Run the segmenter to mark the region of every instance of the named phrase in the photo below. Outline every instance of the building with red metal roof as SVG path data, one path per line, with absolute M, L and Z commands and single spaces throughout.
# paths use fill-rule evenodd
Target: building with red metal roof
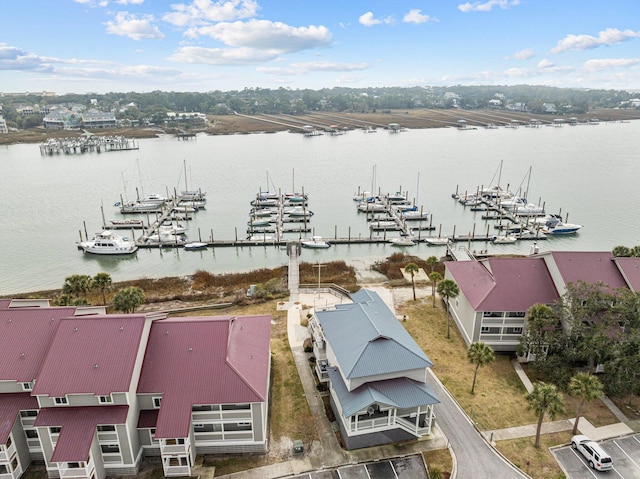
M 478 260 L 445 262 L 445 278 L 454 280 L 461 291 L 457 297 L 449 299 L 450 312 L 467 345 L 481 341 L 489 345 L 496 351 L 512 352 L 516 350 L 526 325 L 526 315 L 529 308 L 535 304 L 552 304 L 564 294 L 568 284 L 583 281 L 590 283 L 603 283 L 611 289 L 628 288 L 634 291 L 640 291 L 640 266 L 637 258 L 614 258 L 610 252 L 546 252 L 522 258 L 489 258 Z
M 0 307 L 0 478 L 18 479 L 33 459 L 44 460 L 50 477 L 72 477 L 76 479 L 103 479 L 108 475 L 135 475 L 144 455 L 162 455 L 166 476 L 190 475 L 196 452 L 266 452 L 270 351 L 269 346 L 270 316 L 185 318 L 165 320 L 165 314 L 104 315 L 86 315 L 101 308 L 13 308 L 5 301 Z

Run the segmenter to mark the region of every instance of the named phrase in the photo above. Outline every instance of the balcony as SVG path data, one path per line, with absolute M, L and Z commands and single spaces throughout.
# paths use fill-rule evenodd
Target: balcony
M 93 474 L 94 474 L 95 468 L 93 460 L 91 459 L 87 462 L 65 463 L 59 463 L 58 468 L 61 479 L 90 479 Z
M 160 442 L 161 456 L 173 456 L 184 455 L 189 454 L 190 448 L 190 442 L 189 438 L 179 438 L 175 439 L 161 439 Z
M 0 446 L 0 462 L 10 462 L 15 454 L 16 450 L 15 446 L 12 441 L 8 443 L 11 444 L 7 447 L 6 445 Z
M 191 476 L 191 468 L 190 461 L 188 456 L 182 456 L 180 457 L 162 457 L 164 475 L 167 477 L 176 476 Z

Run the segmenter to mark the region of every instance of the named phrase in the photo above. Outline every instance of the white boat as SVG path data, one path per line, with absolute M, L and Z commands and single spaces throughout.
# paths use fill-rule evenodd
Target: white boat
M 325 249 L 330 247 L 330 243 L 325 241 L 319 236 L 314 236 L 310 239 L 304 240 L 301 241 L 301 245 L 306 248 Z
M 410 246 L 415 246 L 416 244 L 411 237 L 400 237 L 396 238 L 393 238 L 388 241 L 392 244 L 392 245 L 401 247 Z
M 144 239 L 148 244 L 157 245 L 183 245 L 187 242 L 186 238 L 182 235 L 167 233 L 160 232 L 160 233 L 155 234 L 144 237 Z
M 162 234 L 164 233 L 177 235 L 186 233 L 186 227 L 180 224 L 176 223 L 177 224 L 170 224 L 160 225 L 158 229 L 158 232 Z
M 110 230 L 103 230 L 102 232 L 98 233 L 90 240 L 79 243 L 79 247 L 86 253 L 106 255 L 120 255 L 133 253 L 139 248 L 135 242 L 135 241 L 119 235 Z
M 206 249 L 208 245 L 206 244 L 208 243 L 198 242 L 190 242 L 184 244 L 183 247 L 186 250 L 199 250 Z
M 247 239 L 250 241 L 257 242 L 262 242 L 273 241 L 274 239 L 275 238 L 271 235 L 261 234 L 252 234 L 254 235 L 249 235 Z
M 515 207 L 515 214 L 518 216 L 541 216 L 545 215 L 544 208 L 533 203 L 527 203 L 526 205 Z
M 280 201 L 276 199 L 267 198 L 263 199 L 257 199 L 253 200 L 250 202 L 251 206 L 258 207 L 274 207 L 278 206 L 279 202 Z
M 503 208 L 509 210 L 513 210 L 519 207 L 526 206 L 527 202 L 526 198 L 522 197 L 511 197 L 513 198 L 505 199 L 501 200 L 498 204 Z
M 509 244 L 514 243 L 517 241 L 517 237 L 512 235 L 502 235 L 498 236 L 494 236 L 492 239 L 492 243 L 497 244 Z
M 416 211 L 406 211 L 402 212 L 401 216 L 404 220 L 411 221 L 427 220 L 429 215 L 429 213 L 415 210 Z
M 250 211 L 250 214 L 254 217 L 269 217 L 273 215 L 277 214 L 277 210 L 270 208 L 264 207 L 266 208 L 255 208 Z
M 117 206 L 120 206 L 120 211 L 122 214 L 137 213 L 156 212 L 160 212 L 162 208 L 162 204 L 146 202 L 134 201 L 122 204 L 116 203 Z
M 172 210 L 173 212 L 178 213 L 194 213 L 198 211 L 198 208 L 193 207 L 189 206 L 174 206 Z
M 435 245 L 445 245 L 449 244 L 451 240 L 450 239 L 449 237 L 426 237 L 425 240 L 428 244 Z
M 365 202 L 363 203 L 359 203 L 358 208 L 359 211 L 364 212 L 379 212 L 386 211 L 387 207 L 385 204 L 381 203 L 373 203 Z
M 296 206 L 289 208 L 285 208 L 283 209 L 283 213 L 292 217 L 308 217 L 313 216 L 314 213 L 311 211 L 302 206 Z
M 262 227 L 269 226 L 270 224 L 270 220 L 268 217 L 267 219 L 263 218 L 256 218 L 252 217 L 248 223 L 247 223 L 249 227 Z
M 545 234 L 556 235 L 571 234 L 575 233 L 582 228 L 582 225 L 573 224 L 567 223 L 561 221 L 556 222 L 549 222 L 540 229 Z

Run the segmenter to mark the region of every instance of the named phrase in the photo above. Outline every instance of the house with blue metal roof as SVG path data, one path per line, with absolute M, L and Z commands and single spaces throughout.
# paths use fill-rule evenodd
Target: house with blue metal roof
M 353 303 L 339 304 L 332 308 L 316 310 L 309 322 L 316 362 L 316 370 L 321 381 L 328 383 L 332 408 L 347 448 L 354 449 L 420 438 L 430 434 L 434 418 L 433 408 L 439 401 L 432 390 L 426 383 L 426 376 L 432 363 L 401 324 L 393 313 L 376 292 L 363 289 L 350 295 Z

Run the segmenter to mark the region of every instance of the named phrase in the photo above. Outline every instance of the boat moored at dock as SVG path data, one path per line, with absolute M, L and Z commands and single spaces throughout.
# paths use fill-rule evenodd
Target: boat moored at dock
M 134 240 L 119 235 L 110 230 L 103 230 L 102 232 L 98 233 L 90 240 L 78 243 L 78 247 L 87 253 L 102 255 L 124 255 L 134 253 L 138 248 L 138 247 Z

